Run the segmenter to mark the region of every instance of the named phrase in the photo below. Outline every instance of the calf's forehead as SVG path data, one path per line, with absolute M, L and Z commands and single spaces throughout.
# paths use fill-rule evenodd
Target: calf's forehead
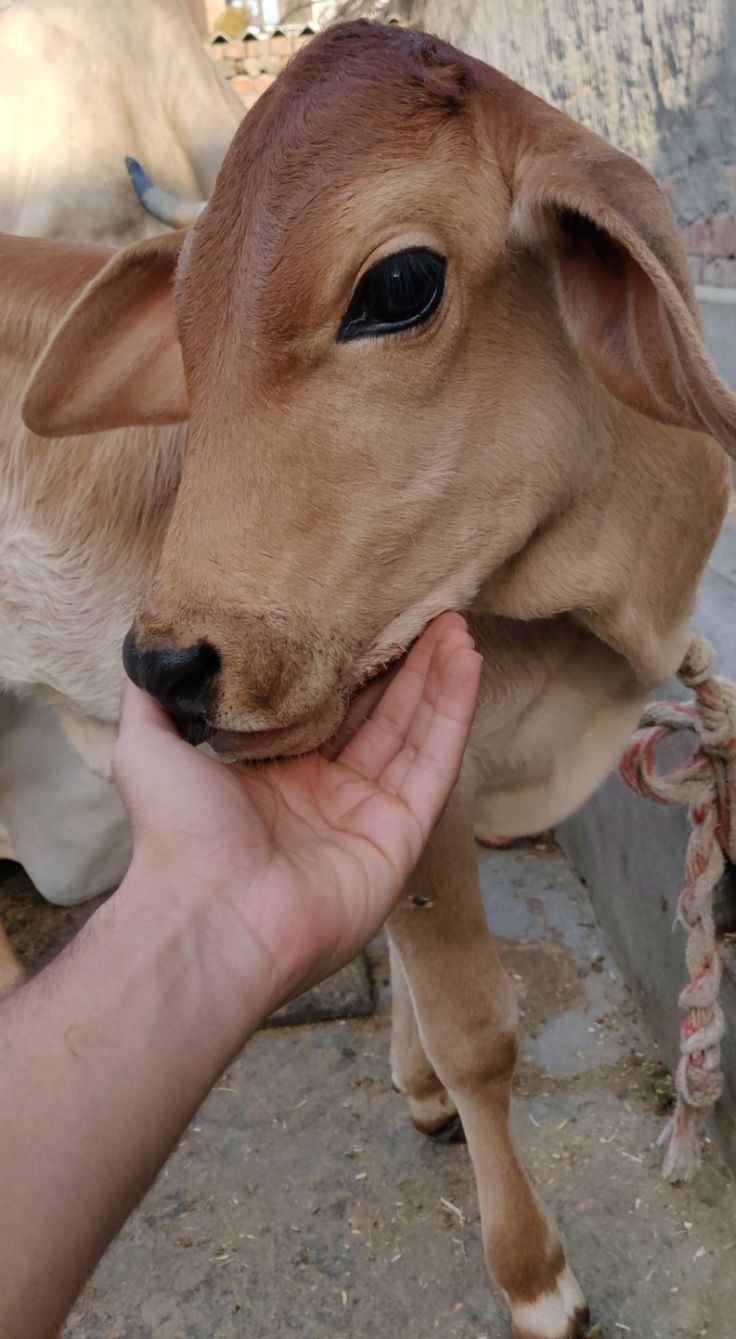
M 498 164 L 479 154 L 467 87 L 453 100 L 436 91 L 389 49 L 378 78 L 367 78 L 371 66 L 356 60 L 345 68 L 335 59 L 332 79 L 325 79 L 325 64 L 316 66 L 319 78 L 310 79 L 308 71 L 289 83 L 289 70 L 246 118 L 227 157 L 215 193 L 193 236 L 179 284 L 179 309 L 185 339 L 196 339 L 203 311 L 209 314 L 209 325 L 233 337 L 247 320 L 248 341 L 300 333 L 299 326 L 334 318 L 333 305 L 346 302 L 359 271 L 392 245 L 435 245 L 456 260 L 487 252 L 494 215 L 500 226 L 507 193 Z

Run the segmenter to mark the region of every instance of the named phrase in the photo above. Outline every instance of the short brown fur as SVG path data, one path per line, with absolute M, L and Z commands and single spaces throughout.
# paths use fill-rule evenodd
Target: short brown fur
M 466 608 L 486 662 L 482 698 L 462 782 L 413 881 L 431 905 L 397 912 L 390 927 L 400 999 L 392 1062 L 416 1123 L 426 1129 L 459 1110 L 475 1165 L 489 1263 L 506 1291 L 522 1339 L 573 1339 L 586 1311 L 555 1231 L 526 1180 L 509 1138 L 508 1107 L 516 1040 L 513 995 L 485 929 L 472 842 L 473 795 L 478 836 L 515 836 L 556 823 L 590 794 L 620 753 L 648 691 L 678 668 L 698 580 L 726 509 L 728 452 L 736 442 L 736 403 L 707 359 L 687 268 L 667 206 L 651 178 L 630 160 L 497 73 L 423 34 L 360 23 L 337 26 L 308 45 L 250 113 L 234 140 L 209 206 L 190 235 L 121 252 L 79 295 L 36 366 L 25 399 L 26 420 L 38 433 L 94 433 L 110 422 L 142 425 L 189 416 L 181 478 L 165 537 L 156 530 L 157 563 L 137 612 L 136 632 L 143 647 L 210 641 L 222 659 L 211 725 L 238 733 L 241 756 L 259 757 L 256 731 L 281 727 L 284 753 L 320 745 L 332 735 L 357 684 L 408 645 L 432 616 L 448 606 Z M 378 258 L 408 245 L 432 246 L 448 258 L 447 289 L 437 316 L 424 329 L 342 346 L 334 337 L 359 275 Z M 178 429 L 145 428 L 155 441 L 179 441 Z M 104 436 L 88 442 L 91 471 Z

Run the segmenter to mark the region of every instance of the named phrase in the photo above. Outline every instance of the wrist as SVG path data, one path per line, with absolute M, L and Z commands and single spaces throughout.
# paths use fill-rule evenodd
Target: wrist
M 277 992 L 269 966 L 240 913 L 231 888 L 214 877 L 173 880 L 165 867 L 136 856 L 116 894 L 108 904 L 117 934 L 131 940 L 137 960 L 144 943 L 150 971 L 159 977 L 181 1008 L 184 996 L 187 1008 L 193 1010 L 202 1032 L 233 1054 L 240 1049 L 276 1006 Z

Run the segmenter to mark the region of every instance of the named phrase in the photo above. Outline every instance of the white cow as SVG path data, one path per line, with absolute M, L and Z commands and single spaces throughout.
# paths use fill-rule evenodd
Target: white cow
M 22 853 L 22 862 L 29 876 L 51 901 L 66 905 L 114 886 L 128 862 L 130 847 L 128 828 L 115 788 L 98 777 L 73 754 L 63 735 L 53 707 L 34 698 L 16 699 L 8 695 L 0 696 L 0 799 L 8 854 Z
M 127 154 L 143 161 L 160 187 L 183 199 L 198 200 L 209 195 L 226 150 L 244 110 L 206 55 L 182 0 L 126 0 L 122 3 L 73 0 L 0 0 L 0 231 L 33 236 L 65 237 L 121 245 L 161 231 L 159 223 L 142 213 L 125 170 Z
M 128 0 L 100 5 L 96 0 L 0 0 L 0 231 L 35 236 L 64 237 L 122 245 L 162 231 L 159 223 L 142 209 L 131 186 L 125 159 L 140 158 L 154 172 L 158 186 L 191 203 L 208 194 L 244 109 L 206 56 L 182 0 Z M 112 783 L 93 774 L 69 746 L 56 711 L 35 698 L 0 697 L 0 857 L 18 858 L 45 897 L 59 903 L 84 900 L 115 885 L 129 859 L 129 826 Z

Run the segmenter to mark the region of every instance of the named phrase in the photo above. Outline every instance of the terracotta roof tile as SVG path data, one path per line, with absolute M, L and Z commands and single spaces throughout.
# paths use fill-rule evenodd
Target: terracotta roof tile
M 282 23 L 272 28 L 260 30 L 248 23 L 243 10 L 230 5 L 215 22 L 207 40 L 207 48 L 211 57 L 222 64 L 223 72 L 246 108 L 249 109 L 295 52 L 320 30 L 315 23 L 302 24 Z M 399 24 L 402 20 L 390 15 L 386 22 Z
M 217 19 L 207 40 L 207 48 L 211 57 L 222 64 L 223 72 L 246 108 L 250 108 L 296 51 L 318 31 L 316 24 L 292 24 L 284 23 L 272 29 L 260 30 L 243 22 L 243 11 L 230 7 Z

